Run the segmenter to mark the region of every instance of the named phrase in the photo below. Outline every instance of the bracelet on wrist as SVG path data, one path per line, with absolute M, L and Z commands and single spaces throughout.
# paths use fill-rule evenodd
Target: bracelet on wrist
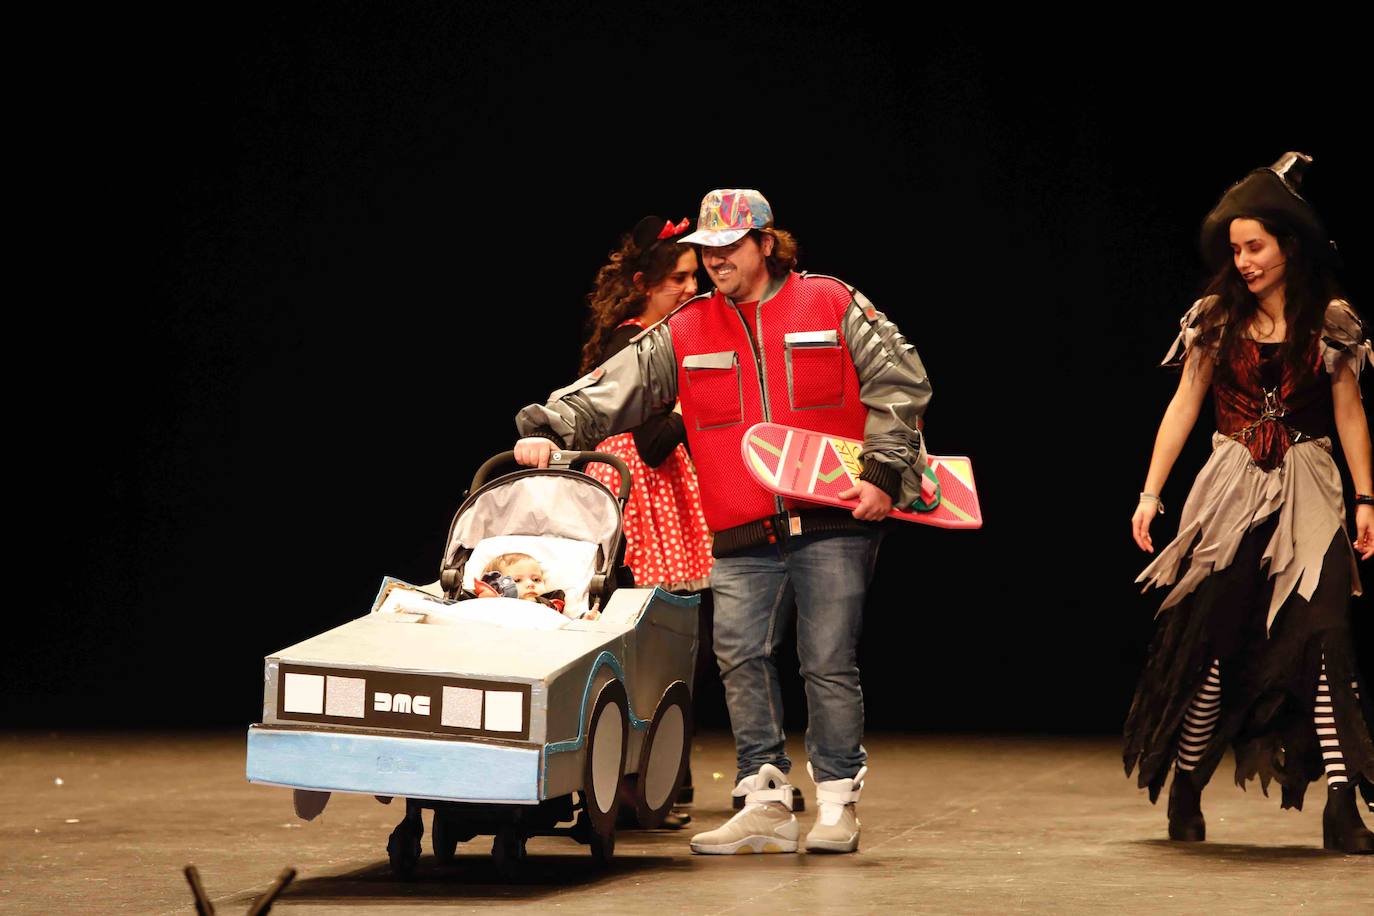
M 1362 494 L 1357 493 L 1354 500 L 1356 505 L 1369 505 L 1374 506 L 1374 495 Z
M 1158 495 L 1151 493 L 1142 491 L 1139 495 L 1139 501 L 1152 501 L 1156 506 L 1157 514 L 1163 515 L 1165 511 L 1162 501 Z

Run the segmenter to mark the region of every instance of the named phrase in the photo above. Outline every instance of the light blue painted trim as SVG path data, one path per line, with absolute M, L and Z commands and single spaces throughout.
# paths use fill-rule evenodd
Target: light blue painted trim
M 540 750 L 469 742 L 340 732 L 253 728 L 248 732 L 247 771 L 248 781 L 325 791 L 341 791 L 416 798 L 495 803 L 538 804 L 541 781 Z
M 611 651 L 603 650 L 592 664 L 584 689 L 579 711 L 579 732 L 576 738 L 545 744 L 541 767 L 540 780 L 541 794 L 545 789 L 547 782 L 548 755 L 579 750 L 585 745 L 588 707 L 591 701 L 591 689 L 597 673 L 602 665 L 609 665 L 619 681 L 624 685 L 625 677 L 623 668 Z M 656 600 L 662 600 L 680 607 L 697 607 L 701 600 L 699 595 L 679 596 L 655 586 L 649 600 L 649 604 Z M 652 721 L 636 717 L 627 688 L 627 702 L 630 706 L 627 713 L 631 727 L 639 731 L 647 730 Z
M 624 685 L 625 677 L 623 669 L 619 662 L 610 651 L 602 651 L 591 667 L 584 690 L 579 713 L 579 732 L 576 738 L 545 745 L 540 777 L 541 793 L 547 783 L 547 772 L 548 754 L 580 750 L 586 742 L 586 720 L 592 685 L 599 668 L 603 665 L 609 665 L 619 681 Z M 627 712 L 631 727 L 637 730 L 645 730 L 650 726 L 650 720 L 637 718 L 632 707 Z M 629 699 L 627 690 L 627 703 L 632 703 Z
M 603 651 L 592 665 L 585 687 L 579 714 L 579 733 L 576 738 L 545 745 L 545 755 L 578 750 L 584 745 L 586 738 L 585 731 L 588 706 L 591 700 L 590 693 L 595 676 L 602 664 L 609 664 L 616 676 L 623 684 L 625 680 L 623 668 L 611 652 Z M 649 600 L 649 604 L 656 600 L 663 600 L 681 607 L 697 607 L 701 599 L 699 595 L 679 596 L 655 586 Z M 631 704 L 628 714 L 631 726 L 637 730 L 646 730 L 650 724 L 650 720 L 637 718 L 627 691 L 627 703 Z M 548 766 L 545 760 L 545 772 Z
M 620 663 L 610 651 L 602 651 L 592 665 L 585 686 L 579 714 L 579 733 L 576 738 L 545 745 L 545 755 L 578 750 L 585 744 L 586 738 L 585 728 L 588 707 L 591 700 L 591 688 L 599 668 L 603 665 L 609 665 L 619 681 L 623 684 L 625 680 L 624 672 Z M 631 705 L 627 712 L 631 727 L 637 730 L 646 730 L 651 721 L 637 718 Z
M 650 598 L 650 602 L 657 600 L 663 600 L 681 607 L 695 607 L 699 605 L 701 600 L 700 595 L 678 595 L 655 586 L 654 591 Z

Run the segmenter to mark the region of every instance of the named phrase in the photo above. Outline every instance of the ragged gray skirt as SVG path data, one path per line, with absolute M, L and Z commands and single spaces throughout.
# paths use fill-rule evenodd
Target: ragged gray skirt
M 1254 465 L 1245 446 L 1217 433 L 1212 456 L 1195 481 L 1181 516 L 1179 534 L 1139 576 L 1147 585 L 1174 586 L 1160 609 L 1158 627 L 1125 724 L 1123 757 L 1127 775 L 1138 769 L 1138 783 L 1156 799 L 1175 759 L 1183 717 L 1214 660 L 1220 661 L 1222 691 L 1221 716 L 1192 778 L 1200 788 L 1208 782 L 1229 745 L 1235 752 L 1237 784 L 1258 776 L 1266 793 L 1271 780 L 1281 785 L 1283 807 L 1300 807 L 1308 784 L 1323 775 L 1322 757 L 1312 718 L 1318 680 L 1325 664 L 1340 746 L 1350 778 L 1374 786 L 1374 744 L 1371 740 L 1371 691 L 1362 687 L 1350 625 L 1350 595 L 1361 593 L 1354 554 L 1345 530 L 1340 478 L 1325 437 L 1292 446 L 1279 468 L 1266 472 Z

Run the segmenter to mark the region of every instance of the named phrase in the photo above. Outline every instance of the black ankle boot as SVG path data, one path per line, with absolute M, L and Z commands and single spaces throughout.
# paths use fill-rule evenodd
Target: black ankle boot
M 1328 786 L 1327 802 L 1323 814 L 1323 844 L 1325 849 L 1339 851 L 1349 854 L 1374 854 L 1374 834 L 1363 825 L 1357 809 L 1355 788 L 1348 782 Z
M 1168 833 L 1171 840 L 1189 842 L 1204 841 L 1206 833 L 1205 821 L 1200 808 L 1200 800 L 1201 790 L 1196 787 L 1188 773 L 1175 769 L 1170 788 L 1168 804 Z

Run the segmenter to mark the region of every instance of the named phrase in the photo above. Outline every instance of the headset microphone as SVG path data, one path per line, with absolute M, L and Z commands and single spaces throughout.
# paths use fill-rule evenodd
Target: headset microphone
M 1251 277 L 1247 278 L 1247 283 L 1249 279 L 1257 279 L 1263 276 L 1267 271 L 1286 264 L 1286 259 L 1284 260 L 1273 264 L 1268 268 L 1258 267 L 1254 268 Z

